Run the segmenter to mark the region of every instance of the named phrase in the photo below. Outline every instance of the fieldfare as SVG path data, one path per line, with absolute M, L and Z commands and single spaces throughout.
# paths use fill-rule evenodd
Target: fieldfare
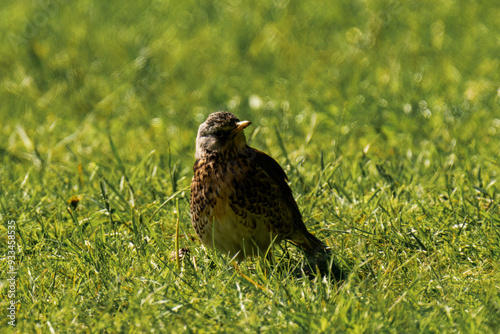
M 331 272 L 338 280 L 343 276 L 342 271 L 334 264 L 330 262 L 330 250 L 326 245 L 307 230 L 297 204 L 287 183 L 287 175 L 277 162 L 271 157 L 263 152 L 248 146 L 243 131 L 251 122 L 241 121 L 234 115 L 228 112 L 219 111 L 211 114 L 205 122 L 200 125 L 196 140 L 194 175 L 191 185 L 191 218 L 194 229 L 204 245 L 217 248 L 221 252 L 241 260 L 248 256 L 266 255 L 272 243 L 278 244 L 283 240 L 287 240 L 303 249 L 314 264 L 324 275 L 330 267 Z

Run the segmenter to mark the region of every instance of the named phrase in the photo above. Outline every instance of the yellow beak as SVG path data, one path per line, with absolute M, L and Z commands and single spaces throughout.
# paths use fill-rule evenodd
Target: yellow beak
M 237 122 L 236 125 L 237 126 L 233 131 L 236 133 L 240 132 L 252 123 L 249 121 L 239 121 L 241 122 Z

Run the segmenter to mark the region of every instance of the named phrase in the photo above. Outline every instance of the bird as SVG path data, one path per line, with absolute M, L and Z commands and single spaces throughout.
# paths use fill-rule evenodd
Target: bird
M 239 260 L 256 256 L 268 256 L 272 244 L 279 244 L 282 240 L 286 240 L 302 249 L 320 273 L 325 274 L 330 271 L 336 279 L 343 279 L 343 271 L 334 263 L 330 261 L 332 250 L 320 240 L 308 231 L 288 183 L 288 177 L 278 162 L 265 153 L 248 145 L 243 130 L 250 125 L 251 121 L 240 121 L 234 114 L 224 111 L 211 113 L 199 127 L 196 139 L 195 162 L 193 168 L 194 173 L 191 184 L 190 208 L 191 222 L 198 237 L 206 247 L 213 248 Z

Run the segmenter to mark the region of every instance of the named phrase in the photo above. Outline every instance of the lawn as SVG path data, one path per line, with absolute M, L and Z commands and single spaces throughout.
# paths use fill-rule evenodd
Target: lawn
M 500 333 L 500 29 L 500 4 L 489 1 L 228 1 L 196 1 L 140 0 L 132 2 L 85 0 L 7 0 L 0 3 L 0 256 L 0 333 L 143 332 L 398 333 Z M 301 275 L 296 268 L 304 256 L 284 243 L 274 266 L 261 259 L 236 264 L 223 255 L 204 251 L 196 237 L 189 218 L 189 192 L 197 127 L 213 111 L 228 110 L 253 124 L 245 130 L 249 144 L 272 155 L 284 168 L 308 229 L 335 250 L 334 260 L 351 273 L 342 283 Z M 190 251 L 178 262 L 172 259 L 177 242 Z

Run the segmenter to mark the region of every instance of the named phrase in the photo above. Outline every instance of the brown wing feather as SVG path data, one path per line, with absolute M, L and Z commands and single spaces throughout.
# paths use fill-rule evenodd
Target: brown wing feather
M 302 216 L 288 184 L 288 178 L 286 174 L 279 164 L 271 157 L 265 153 L 256 149 L 250 148 L 255 155 L 254 160 L 255 164 L 263 170 L 269 176 L 273 183 L 277 184 L 279 188 L 282 201 L 286 204 L 286 208 L 290 213 L 293 221 L 282 221 L 281 224 L 293 225 L 293 228 L 289 229 L 291 233 L 283 237 L 300 246 L 310 252 L 315 252 L 325 247 L 324 243 L 322 242 L 313 235 L 309 233 L 303 221 Z
M 331 262 L 331 251 L 323 242 L 307 231 L 297 204 L 294 198 L 291 190 L 287 182 L 288 178 L 286 174 L 279 164 L 274 159 L 263 152 L 253 149 L 255 156 L 254 160 L 257 166 L 264 170 L 267 175 L 272 179 L 274 183 L 278 185 L 283 199 L 286 204 L 287 210 L 291 212 L 294 227 L 290 228 L 290 234 L 282 237 L 301 247 L 314 257 L 309 259 L 310 263 L 317 266 L 321 273 L 325 274 L 331 272 L 337 280 L 345 278 L 345 273 L 335 263 Z M 283 222 L 290 225 L 289 222 Z

